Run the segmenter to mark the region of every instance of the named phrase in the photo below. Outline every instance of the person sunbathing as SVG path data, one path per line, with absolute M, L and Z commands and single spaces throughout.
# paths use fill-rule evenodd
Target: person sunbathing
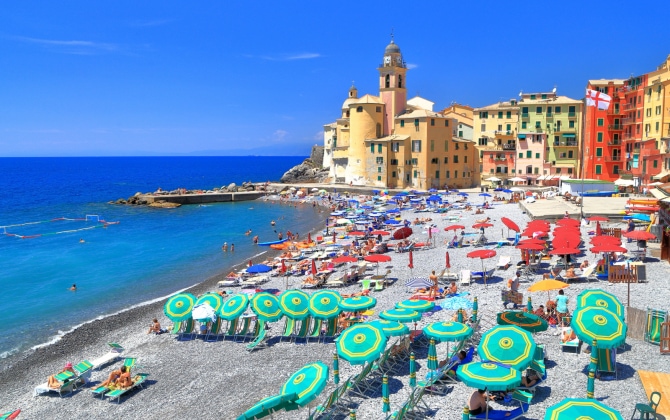
M 484 212 L 481 208 L 478 208 L 475 213 L 476 215 L 481 214 L 485 213 Z
M 526 375 L 522 377 L 522 386 L 525 387 L 531 387 L 538 383 L 541 379 L 535 370 L 531 369 L 527 369 L 526 374 Z
M 588 260 L 584 260 L 584 262 L 583 260 L 579 267 L 582 271 L 583 270 L 589 266 L 589 262 Z
M 544 305 L 541 305 L 532 313 L 542 318 L 546 318 L 547 315 L 544 308 Z
M 569 328 L 564 331 L 562 335 L 561 340 L 562 343 L 566 343 L 572 341 L 576 339 L 576 336 L 572 328 Z
M 73 368 L 72 362 L 68 362 L 63 369 L 57 374 L 49 376 L 48 379 L 47 383 L 49 388 L 56 389 L 60 388 L 60 386 L 64 383 L 55 378 L 56 375 L 66 372 L 70 372 L 74 374 L 76 374 L 76 373 Z
M 458 293 L 458 288 L 455 282 L 452 281 L 450 286 L 445 291 L 447 295 L 454 295 Z
M 567 269 L 565 276 L 567 278 L 577 278 L 574 267 L 571 267 Z
M 117 388 L 127 388 L 133 385 L 132 381 L 130 377 L 130 371 L 125 367 L 127 366 L 122 366 L 121 369 L 121 374 L 116 380 L 114 383 Z
M 454 376 L 457 368 L 462 362 L 466 359 L 467 355 L 466 351 L 462 350 L 457 354 L 457 357 L 453 364 L 450 368 L 449 371 L 445 372 L 445 375 Z M 446 360 L 443 360 L 439 363 L 438 368 L 442 368 L 446 365 L 452 361 L 450 360 L 444 359 Z
M 107 387 L 115 383 L 117 379 L 121 376 L 122 372 L 121 369 L 117 369 L 110 372 L 109 376 L 108 376 L 107 380 L 103 381 L 99 386 L 103 387 Z M 126 366 L 122 366 L 123 369 Z

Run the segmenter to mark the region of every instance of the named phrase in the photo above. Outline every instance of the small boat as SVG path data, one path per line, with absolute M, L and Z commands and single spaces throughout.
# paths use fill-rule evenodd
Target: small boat
M 258 243 L 257 245 L 260 246 L 268 246 L 272 245 L 281 244 L 289 240 L 286 237 L 285 239 L 274 241 Z

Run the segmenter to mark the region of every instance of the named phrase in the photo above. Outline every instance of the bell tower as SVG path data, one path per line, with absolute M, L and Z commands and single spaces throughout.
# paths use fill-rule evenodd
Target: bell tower
M 406 74 L 407 68 L 398 45 L 394 43 L 393 34 L 391 34 L 391 43 L 386 46 L 381 67 L 378 68 L 379 74 L 380 97 L 385 104 L 385 112 L 384 125 L 383 129 L 384 135 L 388 135 L 392 133 L 394 120 L 395 116 L 405 111 L 407 99 L 406 86 Z

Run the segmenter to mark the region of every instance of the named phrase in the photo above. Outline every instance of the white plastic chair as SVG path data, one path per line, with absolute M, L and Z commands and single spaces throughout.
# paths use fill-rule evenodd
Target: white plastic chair
M 460 284 L 463 285 L 470 285 L 471 283 L 471 271 L 466 269 L 462 270 L 461 271 L 460 280 Z

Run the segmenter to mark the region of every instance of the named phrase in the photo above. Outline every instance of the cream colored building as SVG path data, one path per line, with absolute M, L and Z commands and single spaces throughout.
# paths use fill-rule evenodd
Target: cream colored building
M 477 147 L 481 163 L 481 175 L 482 181 L 491 177 L 495 177 L 504 180 L 517 176 L 516 162 L 515 156 L 519 118 L 519 108 L 516 100 L 513 99 L 509 101 L 500 102 L 473 110 L 473 139 Z
M 474 140 L 473 108 L 467 105 L 453 104 L 449 107 L 444 109 L 442 112 L 446 117 L 455 118 L 457 121 L 453 128 L 453 136 L 465 140 Z
M 416 97 L 408 101 L 406 93 L 406 78 L 407 68 L 399 47 L 392 41 L 386 48 L 379 69 L 379 96 L 366 94 L 359 98 L 357 89 L 353 86 L 349 89 L 348 96 L 342 105 L 340 117 L 334 122 L 324 126 L 324 167 L 330 168 L 330 181 L 336 183 L 348 183 L 381 187 L 427 189 L 447 186 L 457 188 L 470 187 L 478 184 L 479 174 L 477 156 L 473 142 L 454 138 L 453 129 L 456 120 L 432 110 L 434 103 L 424 98 Z

